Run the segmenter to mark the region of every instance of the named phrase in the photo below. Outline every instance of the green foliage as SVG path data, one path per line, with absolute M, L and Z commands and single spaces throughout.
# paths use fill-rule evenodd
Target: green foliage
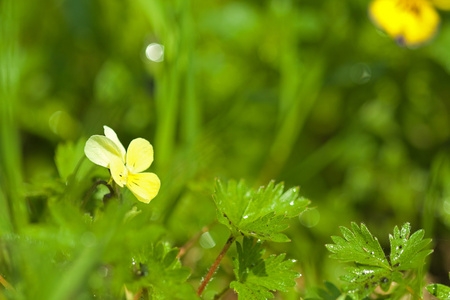
M 418 268 L 423 265 L 425 257 L 432 253 L 434 251 L 426 248 L 432 240 L 430 239 L 423 239 L 425 232 L 423 229 L 417 231 L 410 236 L 410 224 L 406 222 L 400 230 L 396 225 L 393 235 L 389 235 L 391 248 L 390 259 L 390 263 L 394 271 L 406 271 L 410 269 Z
M 83 139 L 79 139 L 75 144 L 71 142 L 65 143 L 66 144 L 60 143 L 57 147 L 55 153 L 55 163 L 59 174 L 62 180 L 66 181 L 70 175 L 74 173 L 77 174 L 76 170 L 78 165 L 85 159 L 84 152 L 84 146 L 86 141 Z M 83 178 L 85 174 L 84 172 L 83 174 L 79 174 L 79 177 Z
M 181 247 L 206 227 L 217 246 L 226 240 L 230 233 L 286 241 L 285 233 L 293 242 L 270 244 L 270 253 L 284 253 L 297 261 L 304 276 L 298 289 L 280 297 L 295 299 L 306 295 L 341 270 L 323 246 L 338 225 L 361 219 L 377 237 L 391 231 L 395 224 L 416 220 L 436 242 L 434 260 L 419 273 L 409 268 L 421 267 L 420 258 L 428 253 L 416 251 L 425 241 L 404 245 L 402 229 L 392 235 L 391 253 L 383 257 L 375 240 L 367 237 L 368 244 L 355 249 L 347 245 L 341 250 L 353 252 L 357 262 L 341 253 L 344 261 L 358 263 L 348 274 L 358 287 L 397 280 L 399 293 L 411 284 L 410 276 L 417 276 L 411 288 L 418 292 L 424 273 L 446 274 L 445 261 L 449 261 L 450 197 L 450 105 L 448 84 L 450 80 L 450 15 L 440 12 L 440 29 L 434 40 L 414 50 L 401 47 L 374 27 L 366 13 L 371 1 L 244 1 L 228 0 L 207 2 L 164 0 L 118 1 L 99 0 L 59 1 L 28 1 L 2 0 L 0 8 L 0 274 L 16 289 L 17 299 L 117 299 L 123 297 L 124 282 L 134 293 L 142 287 L 134 284 L 131 258 L 160 240 Z M 154 171 L 162 180 L 161 193 L 148 205 L 136 204 L 134 196 L 126 191 L 118 198 L 102 198 L 110 192 L 104 185 L 93 184 L 96 179 L 109 180 L 108 170 L 95 167 L 82 156 L 83 141 L 92 134 L 101 134 L 102 124 L 114 128 L 125 144 L 138 136 L 150 140 L 155 150 Z M 248 199 L 246 191 L 217 210 L 221 226 L 207 226 L 216 218 L 216 208 L 211 198 L 214 177 L 241 178 L 257 186 L 274 179 L 290 186 L 300 185 L 304 196 L 315 200 L 314 223 L 292 217 L 287 230 L 283 212 L 266 211 L 250 223 L 233 210 Z M 218 251 L 195 241 L 180 262 L 193 270 L 188 282 L 196 288 Z M 206 299 L 228 287 L 232 272 L 231 260 L 224 259 L 204 295 Z M 153 42 L 164 46 L 163 61 L 146 59 L 146 47 Z M 327 287 L 330 298 L 339 296 Z M 354 235 L 366 235 L 362 227 Z M 226 218 L 221 211 L 232 211 Z M 92 245 L 92 233 L 98 241 Z M 421 239 L 419 234 L 407 240 Z M 448 278 L 436 278 L 441 284 Z
M 427 245 L 431 242 L 431 239 L 423 239 L 424 234 L 424 230 L 419 230 L 410 236 L 410 223 L 405 223 L 400 230 L 397 226 L 394 229 L 394 234 L 389 236 L 391 252 L 388 258 L 383 251 L 376 237 L 372 235 L 363 223 L 360 227 L 355 223 L 351 223 L 352 230 L 341 226 L 341 232 L 344 237 L 333 236 L 332 239 L 335 244 L 327 244 L 326 246 L 329 251 L 333 253 L 330 257 L 346 262 L 354 262 L 357 266 L 349 268 L 347 274 L 341 277 L 342 281 L 348 282 L 344 290 L 355 299 L 362 299 L 372 294 L 376 287 L 380 286 L 383 291 L 387 292 L 391 285 L 392 281 L 404 284 L 404 278 L 400 271 L 408 271 L 416 269 L 423 265 L 425 257 L 434 251 L 425 249 Z
M 187 267 L 182 267 L 180 262 L 177 257 L 179 250 L 176 248 L 171 248 L 168 244 L 159 243 L 152 245 L 144 250 L 133 259 L 133 263 L 134 281 L 126 288 L 145 288 L 153 299 L 198 299 L 192 286 L 186 282 L 190 275 L 191 270 Z
M 438 298 L 438 299 L 445 300 L 450 299 L 450 287 L 440 284 L 431 284 L 426 287 L 429 293 Z
M 288 242 L 289 238 L 280 232 L 288 228 L 287 220 L 297 216 L 306 209 L 310 201 L 298 196 L 298 188 L 292 188 L 284 192 L 284 184 L 280 183 L 276 185 L 272 180 L 266 187 L 261 187 L 256 191 L 247 187 L 243 181 L 237 182 L 231 179 L 227 184 L 223 184 L 220 180 L 217 180 L 213 197 L 217 207 L 217 217 L 220 222 L 228 227 L 234 236 L 244 235 L 254 237 L 263 240 L 270 240 L 276 242 Z
M 345 262 L 353 261 L 357 263 L 389 269 L 390 269 L 389 263 L 376 237 L 373 237 L 365 225 L 363 223 L 360 228 L 356 223 L 351 223 L 353 232 L 345 227 L 340 228 L 342 234 L 344 238 L 333 235 L 332 240 L 336 243 L 334 244 L 327 245 L 328 250 L 334 253 L 330 256 Z
M 317 296 L 311 297 L 307 297 L 304 299 L 309 300 L 338 300 L 336 299 L 345 300 L 343 299 L 348 300 L 352 299 L 348 296 L 342 294 L 338 287 L 337 287 L 332 283 L 328 281 L 325 281 L 325 285 L 326 289 L 319 288 L 314 292 L 318 295 Z
M 264 253 L 261 242 L 255 242 L 253 238 L 249 237 L 244 237 L 242 245 L 238 242 L 236 244 L 238 257 L 233 259 L 236 281 L 231 282 L 230 287 L 234 289 L 238 294 L 240 299 L 260 300 L 273 298 L 271 291 L 286 291 L 288 287 L 296 286 L 295 279 L 301 275 L 291 269 L 295 262 L 292 260 L 285 260 L 285 254 L 278 255 L 272 255 L 264 259 L 262 257 Z

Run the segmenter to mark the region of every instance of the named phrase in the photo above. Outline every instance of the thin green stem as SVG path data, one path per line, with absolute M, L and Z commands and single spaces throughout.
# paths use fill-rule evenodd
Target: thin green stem
M 87 202 L 90 197 L 94 192 L 98 185 L 104 185 L 108 188 L 110 193 L 104 195 L 103 199 L 104 203 L 108 200 L 115 194 L 114 190 L 106 181 L 102 180 L 97 180 L 87 193 L 82 203 L 81 207 L 84 207 L 87 203 Z
M 317 95 L 320 89 L 323 75 L 323 63 L 321 59 L 309 62 L 307 66 L 303 64 L 299 58 L 298 48 L 299 38 L 295 33 L 293 25 L 291 21 L 290 1 L 286 1 L 282 14 L 280 14 L 279 24 L 286 29 L 280 37 L 280 46 L 282 50 L 279 63 L 280 83 L 279 106 L 277 120 L 277 131 L 268 154 L 268 158 L 260 174 L 260 181 L 265 182 L 277 176 L 285 165 L 294 148 L 295 144 L 303 129 L 306 121 L 317 99 Z
M 19 14 L 20 3 L 10 0 L 0 2 L 0 18 L 2 21 L 2 25 L 0 29 L 0 140 L 0 187 L 3 191 L 3 195 L 0 196 L 0 216 L 4 221 L 0 222 L 3 231 L 13 231 L 18 232 L 22 226 L 27 223 L 27 211 L 21 187 L 23 181 L 22 176 L 21 147 L 19 135 L 19 131 L 16 119 L 18 102 L 19 102 L 17 95 L 21 68 L 21 62 L 17 44 L 19 32 L 20 21 Z

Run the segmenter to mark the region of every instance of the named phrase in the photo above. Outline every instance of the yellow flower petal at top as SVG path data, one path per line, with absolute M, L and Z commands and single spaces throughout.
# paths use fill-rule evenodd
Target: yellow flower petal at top
M 137 139 L 132 140 L 128 148 L 126 156 L 126 164 L 131 172 L 142 172 L 149 168 L 153 160 L 153 148 L 151 144 L 146 140 L 142 138 L 137 138 Z
M 160 181 L 157 175 L 153 173 L 140 173 L 136 174 L 130 173 L 128 175 L 128 181 L 127 186 L 137 198 L 140 202 L 148 203 L 156 196 L 159 191 L 160 187 Z
M 87 157 L 94 163 L 101 166 L 108 168 L 113 157 L 117 157 L 120 158 L 121 156 L 120 150 L 115 143 L 105 136 L 95 135 L 90 137 L 86 143 L 84 150 Z
M 429 1 L 425 0 L 375 0 L 370 4 L 369 11 L 371 17 L 374 23 L 386 31 L 386 33 L 402 44 L 409 46 L 417 46 L 431 39 L 436 33 L 440 20 L 438 14 Z
M 450 10 L 450 0 L 432 0 L 432 1 L 437 8 L 444 10 Z
M 115 143 L 118 148 L 120 151 L 121 157 L 124 162 L 125 159 L 126 151 L 124 147 L 118 138 L 116 133 L 109 127 L 107 126 L 103 126 L 104 128 L 104 132 L 105 136 Z
M 160 181 L 157 175 L 153 173 L 140 173 L 148 168 L 153 161 L 153 147 L 148 141 L 142 138 L 134 139 L 130 144 L 127 152 L 118 138 L 116 134 L 111 128 L 104 126 L 105 136 L 95 135 L 90 137 L 86 143 L 85 148 L 85 154 L 92 162 L 101 166 L 109 168 L 113 179 L 120 187 L 127 186 L 140 202 L 148 203 L 158 194 L 160 187 Z

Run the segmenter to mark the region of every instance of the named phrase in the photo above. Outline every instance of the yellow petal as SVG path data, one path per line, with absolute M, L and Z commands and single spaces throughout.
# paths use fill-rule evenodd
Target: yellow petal
M 433 0 L 434 5 L 440 9 L 445 10 L 450 10 L 450 0 Z
M 105 125 L 104 128 L 104 132 L 105 136 L 111 140 L 117 147 L 119 149 L 122 160 L 125 161 L 125 154 L 126 152 L 124 147 L 118 138 L 116 132 L 115 134 L 114 130 L 109 127 Z
M 110 168 L 111 174 L 112 176 L 114 181 L 121 187 L 122 187 L 127 184 L 129 175 L 128 170 L 122 161 L 119 157 L 115 157 L 111 159 Z
M 431 39 L 436 32 L 439 24 L 439 15 L 431 4 L 426 0 L 374 0 L 369 7 L 369 13 L 373 22 L 384 30 L 389 35 L 396 40 L 409 46 L 413 46 L 421 44 Z
M 149 168 L 149 167 L 153 161 L 153 148 L 151 144 L 146 140 L 142 138 L 139 138 L 132 140 L 127 150 L 126 157 L 126 164 L 130 171 L 130 172 L 137 173 L 144 171 Z
M 157 175 L 153 173 L 140 173 L 136 174 L 132 173 L 128 173 L 128 179 L 127 186 L 140 202 L 148 203 L 158 194 L 160 187 L 160 181 Z
M 101 166 L 108 168 L 111 161 L 114 157 L 121 158 L 121 153 L 116 144 L 114 143 L 108 138 L 104 136 L 97 135 L 93 135 L 87 140 L 84 150 L 85 154 L 88 158 L 90 160 L 94 163 Z

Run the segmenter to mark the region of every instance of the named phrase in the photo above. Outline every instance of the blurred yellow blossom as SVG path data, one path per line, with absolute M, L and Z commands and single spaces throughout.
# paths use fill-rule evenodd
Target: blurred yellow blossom
M 435 7 L 442 9 L 450 9 L 450 0 L 373 0 L 369 7 L 369 13 L 372 20 L 376 25 L 383 29 L 386 33 L 397 41 L 400 45 L 411 46 L 418 46 L 430 40 L 436 33 L 439 27 L 440 19 Z
M 157 175 L 153 173 L 142 172 L 148 169 L 153 161 L 153 147 L 148 141 L 142 138 L 137 138 L 131 141 L 126 152 L 124 147 L 113 130 L 107 126 L 104 126 L 104 136 L 100 135 L 94 135 L 90 137 L 86 143 L 84 151 L 89 160 L 98 165 L 109 168 L 113 179 L 120 187 L 127 186 L 140 202 L 148 203 L 158 194 L 160 187 L 160 181 Z

